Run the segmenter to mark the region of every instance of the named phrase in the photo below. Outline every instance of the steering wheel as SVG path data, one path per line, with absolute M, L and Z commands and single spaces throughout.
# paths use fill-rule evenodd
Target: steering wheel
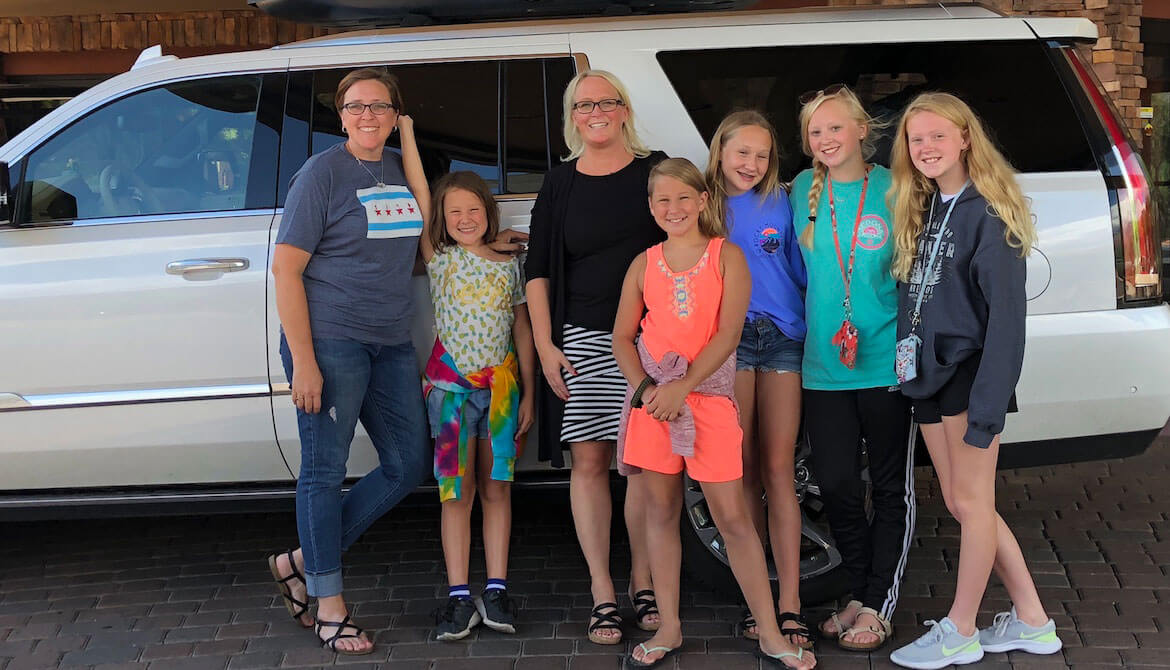
M 133 170 L 116 161 L 104 167 L 99 176 L 99 190 L 103 209 L 108 216 L 120 216 L 149 213 L 157 213 L 162 211 L 161 202 L 151 188 Z

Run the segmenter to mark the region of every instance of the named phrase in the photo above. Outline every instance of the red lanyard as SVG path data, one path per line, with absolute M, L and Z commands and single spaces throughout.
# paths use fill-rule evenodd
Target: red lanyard
M 833 235 L 837 256 L 843 279 L 845 294 L 844 307 L 846 320 L 851 319 L 851 307 L 850 292 L 851 280 L 854 266 L 858 232 L 862 218 L 868 182 L 868 168 L 864 177 L 851 243 L 848 266 L 843 257 L 840 246 L 831 177 L 826 175 Z

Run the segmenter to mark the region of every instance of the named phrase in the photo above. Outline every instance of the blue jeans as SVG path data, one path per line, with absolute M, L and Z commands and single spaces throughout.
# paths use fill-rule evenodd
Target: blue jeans
M 320 413 L 313 414 L 297 411 L 301 448 L 301 465 L 296 494 L 297 529 L 303 552 L 308 593 L 315 597 L 328 597 L 342 593 L 341 552 L 351 546 L 369 526 L 416 488 L 429 473 L 429 456 L 419 374 L 413 344 L 387 345 L 366 344 L 350 340 L 314 338 L 313 343 L 317 363 L 324 380 Z M 343 497 L 342 490 L 351 441 L 359 418 L 373 442 L 381 466 L 364 476 Z M 282 362 L 290 383 L 293 375 L 292 357 L 282 332 L 280 346 Z
M 801 372 L 803 353 L 803 342 L 790 339 L 766 315 L 753 319 L 746 320 L 736 352 L 737 360 L 737 370 L 750 370 L 760 372 Z

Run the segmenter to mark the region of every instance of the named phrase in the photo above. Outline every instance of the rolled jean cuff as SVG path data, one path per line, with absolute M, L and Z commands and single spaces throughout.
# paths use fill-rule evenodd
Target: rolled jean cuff
M 343 589 L 342 571 L 339 569 L 328 573 L 320 574 L 314 574 L 306 573 L 305 578 L 307 587 L 308 595 L 317 598 L 336 596 L 341 594 Z

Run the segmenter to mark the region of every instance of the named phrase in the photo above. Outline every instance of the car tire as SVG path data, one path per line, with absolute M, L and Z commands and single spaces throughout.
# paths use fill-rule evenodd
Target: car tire
M 807 466 L 807 449 L 800 445 L 796 460 L 796 486 L 802 516 L 801 563 L 801 581 L 800 590 L 802 606 L 812 606 L 834 600 L 843 595 L 848 589 L 847 579 L 841 566 L 841 558 L 829 532 L 818 485 L 814 482 Z M 684 483 L 684 508 L 681 520 L 683 564 L 688 576 L 698 582 L 721 593 L 741 598 L 740 591 L 729 566 L 723 541 L 712 520 L 699 484 L 687 477 Z M 771 581 L 775 581 L 776 576 L 769 554 L 768 563 Z

